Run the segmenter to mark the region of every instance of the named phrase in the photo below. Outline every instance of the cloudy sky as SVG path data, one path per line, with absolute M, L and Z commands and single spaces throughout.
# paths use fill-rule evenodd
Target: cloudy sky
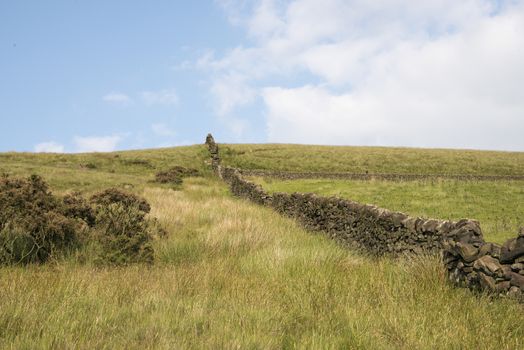
M 214 0 L 179 1 L 163 0 L 139 1 L 1 0 L 0 8 L 0 151 L 77 152 L 162 147 L 203 142 L 206 132 L 213 132 L 218 142 L 265 142 L 491 149 L 524 151 L 524 0 L 293 0 Z

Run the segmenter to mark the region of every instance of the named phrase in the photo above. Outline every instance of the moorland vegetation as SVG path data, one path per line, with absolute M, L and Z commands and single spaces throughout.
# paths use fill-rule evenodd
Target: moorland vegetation
M 102 235 L 111 241 L 115 238 L 108 231 L 127 232 L 120 223 L 143 229 L 139 216 L 154 223 L 144 253 L 153 260 L 122 262 L 107 251 L 79 242 L 75 253 L 57 254 L 43 262 L 0 265 L 0 348 L 278 348 L 439 349 L 460 348 L 483 349 L 515 349 L 521 347 L 524 336 L 522 305 L 513 300 L 456 288 L 449 284 L 438 257 L 425 256 L 408 259 L 378 258 L 344 248 L 323 236 L 306 231 L 293 221 L 265 208 L 232 197 L 224 183 L 212 176 L 207 149 L 202 145 L 157 150 L 71 155 L 0 153 L 0 171 L 8 173 L 10 179 L 39 174 L 49 186 L 44 196 L 52 195 L 57 206 L 52 208 L 65 218 L 92 230 L 92 237 Z M 364 155 L 368 150 L 330 148 L 279 146 L 287 156 L 287 169 L 278 153 L 266 152 L 262 160 L 257 160 L 256 145 L 230 145 L 237 152 L 252 153 L 250 162 L 263 161 L 268 169 L 335 171 L 420 172 L 432 151 L 401 149 L 411 161 L 396 166 Z M 440 183 L 438 189 L 423 181 L 398 190 L 393 196 L 412 203 L 410 211 L 421 213 L 428 201 L 438 202 L 447 196 L 432 197 L 434 193 L 468 193 L 466 200 L 441 207 L 438 217 L 454 216 L 457 210 L 492 213 L 483 203 L 491 200 L 493 208 L 510 206 L 511 202 L 524 202 L 516 185 L 504 191 L 494 188 L 487 200 L 483 191 L 469 191 L 470 182 Z M 455 173 L 467 164 L 482 163 L 475 172 L 488 174 L 503 169 L 508 174 L 522 174 L 522 156 L 496 152 L 477 156 L 487 160 L 465 162 L 470 152 L 452 151 L 458 155 L 439 165 Z M 380 199 L 376 186 L 386 193 L 390 183 L 379 181 L 341 182 L 334 185 L 345 196 L 365 201 Z M 155 182 L 156 174 L 167 171 L 176 165 L 198 170 L 200 177 L 186 176 L 181 184 Z M 327 186 L 323 181 L 307 183 L 266 180 L 266 185 L 282 191 L 310 191 Z M 148 213 L 140 198 L 130 214 L 112 200 L 113 189 L 101 196 L 110 187 L 146 200 L 150 208 Z M 349 154 L 354 151 L 362 155 L 344 164 L 338 156 L 341 150 Z M 520 205 L 509 217 L 515 216 L 515 225 L 523 215 Z M 508 203 L 493 199 L 506 197 L 511 193 Z M 109 261 L 100 265 L 95 257 Z M 419 200 L 409 200 L 421 191 Z M 110 247 L 112 242 L 102 242 L 102 247 Z M 99 202 L 89 200 L 98 193 Z

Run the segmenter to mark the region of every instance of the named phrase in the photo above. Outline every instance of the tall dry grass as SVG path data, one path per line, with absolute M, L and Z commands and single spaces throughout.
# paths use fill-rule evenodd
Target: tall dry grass
M 168 229 L 169 235 L 155 241 L 156 263 L 153 267 L 138 265 L 122 268 L 98 268 L 78 264 L 72 260 L 47 266 L 34 266 L 27 268 L 0 268 L 0 348 L 108 348 L 256 348 L 443 349 L 519 349 L 524 338 L 524 316 L 522 306 L 511 300 L 493 299 L 449 286 L 436 257 L 422 257 L 412 260 L 373 259 L 344 249 L 322 236 L 305 232 L 291 220 L 283 218 L 271 211 L 230 197 L 225 187 L 217 181 L 203 178 L 186 180 L 183 191 L 153 188 L 146 188 L 143 193 L 152 205 L 152 214 Z

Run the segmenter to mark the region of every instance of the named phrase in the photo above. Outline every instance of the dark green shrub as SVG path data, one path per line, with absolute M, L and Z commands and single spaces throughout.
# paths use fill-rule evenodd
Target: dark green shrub
M 96 169 L 99 167 L 94 163 L 88 162 L 90 163 L 83 164 L 83 168 L 84 167 L 88 169 Z
M 79 219 L 84 221 L 88 226 L 92 227 L 95 223 L 96 215 L 92 207 L 86 199 L 82 197 L 80 193 L 76 192 L 67 195 L 62 199 L 63 203 L 63 212 L 66 217 Z
M 135 205 L 127 206 L 121 203 L 113 203 L 108 205 L 102 205 L 97 208 L 96 225 L 94 231 L 94 237 L 99 244 L 98 251 L 97 262 L 103 264 L 125 265 L 125 264 L 141 262 L 152 263 L 154 258 L 154 252 L 151 244 L 152 238 L 150 225 L 148 220 L 144 219 L 144 212 Z
M 78 221 L 68 217 L 64 214 L 63 205 L 61 201 L 50 193 L 47 185 L 41 177 L 34 175 L 26 179 L 16 178 L 5 176 L 0 177 L 0 263 L 5 264 L 32 263 L 41 263 L 71 247 L 77 243 L 77 231 L 81 229 Z
M 148 213 L 151 209 L 149 204 L 146 200 L 135 195 L 115 188 L 110 188 L 103 191 L 99 192 L 95 194 L 90 198 L 90 202 L 95 205 L 102 206 L 108 206 L 112 204 L 121 204 L 126 207 L 137 207 L 144 215 Z
M 120 161 L 123 165 L 132 166 L 141 166 L 147 168 L 154 168 L 153 164 L 148 160 L 144 159 L 136 158 L 123 158 L 125 159 L 120 159 Z
M 150 210 L 150 206 L 145 199 L 118 189 L 111 188 L 95 194 L 91 198 L 91 203 L 95 205 L 96 218 L 92 235 L 97 244 L 95 261 L 100 264 L 121 265 L 140 262 L 152 263 L 154 258 L 154 252 L 151 244 L 155 233 L 162 233 L 155 221 L 145 217 Z
M 162 183 L 169 183 L 179 185 L 182 183 L 184 177 L 199 176 L 199 172 L 195 169 L 187 168 L 180 166 L 174 166 L 168 170 L 159 172 L 155 175 L 155 182 Z

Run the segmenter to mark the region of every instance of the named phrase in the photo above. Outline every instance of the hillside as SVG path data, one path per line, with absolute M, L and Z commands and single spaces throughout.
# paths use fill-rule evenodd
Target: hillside
M 145 197 L 152 207 L 150 216 L 157 218 L 168 234 L 154 240 L 155 262 L 150 266 L 99 267 L 77 260 L 74 255 L 43 265 L 0 267 L 0 348 L 281 348 L 438 349 L 460 348 L 479 349 L 517 349 L 524 338 L 522 305 L 512 300 L 475 293 L 449 285 L 437 257 L 422 256 L 414 259 L 375 258 L 349 250 L 322 236 L 304 230 L 294 222 L 268 209 L 232 197 L 225 184 L 214 177 L 210 171 L 207 150 L 203 145 L 168 149 L 74 155 L 0 154 L 0 171 L 20 176 L 38 173 L 48 180 L 54 193 L 65 193 L 79 189 L 87 194 L 109 186 L 124 188 Z M 383 204 L 411 203 L 413 210 L 423 207 L 425 188 L 434 202 L 444 201 L 449 216 L 463 209 L 456 206 L 495 201 L 493 196 L 509 197 L 509 202 L 491 205 L 502 208 L 516 201 L 523 202 L 520 182 L 509 182 L 508 188 L 489 187 L 483 182 L 476 191 L 463 186 L 477 186 L 475 182 L 441 182 L 439 192 L 429 182 L 401 183 L 374 181 L 337 182 L 322 180 L 281 182 L 261 179 L 264 185 L 276 190 L 300 190 L 342 195 L 358 199 L 381 198 Z M 275 161 L 268 150 L 244 160 L 229 155 L 228 163 L 249 161 L 252 167 L 296 171 L 357 171 L 363 164 L 352 166 L 352 157 L 337 163 L 340 151 L 302 153 L 301 147 L 279 145 Z M 522 154 L 488 153 L 477 174 L 496 174 L 495 163 L 509 175 L 522 174 L 524 163 Z M 151 183 L 156 172 L 176 165 L 197 168 L 204 176 L 186 178 L 180 187 Z M 423 150 L 417 150 L 414 159 L 390 171 L 419 173 L 429 163 Z M 388 170 L 385 157 L 382 161 L 369 154 L 368 171 L 383 172 Z M 451 174 L 462 169 L 469 150 L 449 160 Z M 467 201 L 449 203 L 445 199 L 466 188 Z M 250 145 L 234 145 L 231 149 L 244 154 L 259 153 Z M 511 216 L 522 217 L 522 207 L 516 204 Z M 409 198 L 415 193 L 422 193 L 418 204 Z M 474 200 L 488 193 L 489 199 Z M 363 158 L 367 149 L 359 150 Z
M 277 171 L 304 172 L 328 172 L 406 174 L 451 174 L 524 176 L 524 152 L 510 152 L 440 149 L 402 148 L 374 147 L 328 146 L 269 144 L 226 144 L 221 146 L 220 151 L 224 164 L 243 169 L 259 169 Z
M 123 186 L 143 188 L 152 179 L 157 171 L 168 168 L 174 165 L 178 165 L 195 168 L 204 173 L 210 173 L 206 163 L 208 156 L 206 148 L 202 145 L 196 145 L 173 148 L 105 153 L 65 154 L 8 153 L 0 153 L 0 173 L 8 173 L 12 175 L 23 176 L 30 174 L 37 174 L 46 178 L 55 191 L 82 190 L 94 191 L 105 186 Z

